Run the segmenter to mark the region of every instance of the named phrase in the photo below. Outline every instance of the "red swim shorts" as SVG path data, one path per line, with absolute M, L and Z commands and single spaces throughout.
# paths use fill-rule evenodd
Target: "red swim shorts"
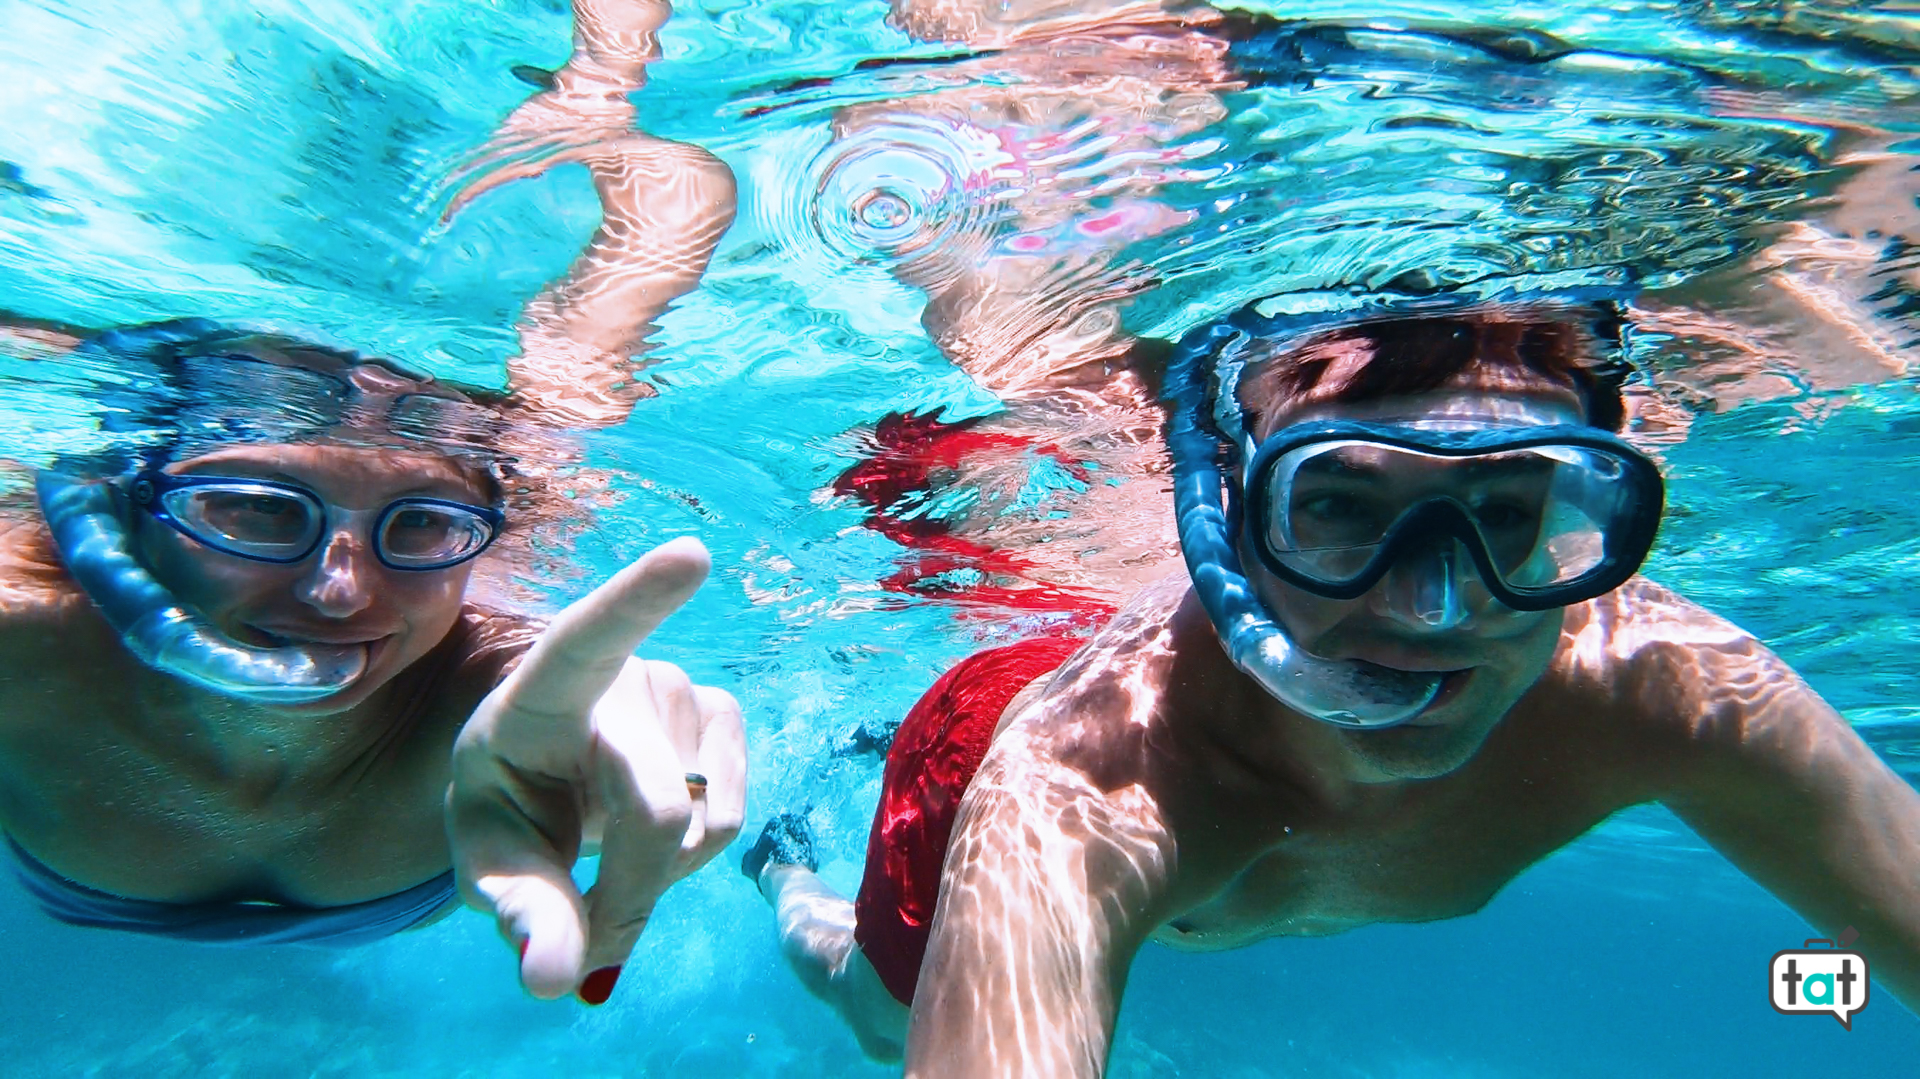
M 880 801 L 870 835 L 864 876 L 856 901 L 855 939 L 889 991 L 903 1003 L 911 1003 L 938 899 L 943 861 L 962 797 L 986 754 L 1003 710 L 1024 687 L 1062 665 L 1083 643 L 1076 637 L 1042 637 L 977 653 L 950 669 L 925 693 L 900 725 L 886 759 Z

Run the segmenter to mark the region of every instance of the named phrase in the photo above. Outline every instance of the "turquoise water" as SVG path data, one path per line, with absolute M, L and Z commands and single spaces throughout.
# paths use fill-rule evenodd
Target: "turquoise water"
M 716 153 L 740 180 L 740 211 L 703 282 L 660 320 L 647 379 L 662 388 L 625 425 L 583 435 L 587 462 L 618 496 L 558 553 L 575 569 L 528 580 L 550 608 L 662 539 L 694 532 L 715 552 L 715 578 L 649 650 L 743 700 L 753 752 L 749 834 L 773 810 L 810 803 L 830 882 L 853 890 L 880 766 L 832 752 L 854 724 L 896 718 L 950 661 L 1034 619 L 881 590 L 904 554 L 823 489 L 860 454 L 859 429 L 890 411 L 995 412 L 998 403 L 940 355 L 900 264 L 928 246 L 963 260 L 1024 235 L 1098 250 L 1070 221 L 1026 208 L 1073 179 L 1093 209 L 1158 224 L 1088 274 L 1134 333 L 1173 334 L 1267 292 L 1507 274 L 1575 282 L 1632 280 L 1651 289 L 1636 353 L 1664 407 L 1638 433 L 1668 464 L 1673 508 L 1648 573 L 1748 628 L 1785 656 L 1910 780 L 1920 775 L 1920 617 L 1908 579 L 1920 561 L 1920 423 L 1910 257 L 1894 242 L 1916 211 L 1904 157 L 1916 127 L 1920 26 L 1886 6 L 1756 3 L 1526 4 L 1292 3 L 1284 14 L 1351 34 L 1297 35 L 1245 64 L 1262 84 L 1221 94 L 1225 116 L 1124 131 L 1090 104 L 1045 166 L 984 167 L 940 96 L 973 85 L 1045 88 L 1017 56 L 962 64 L 886 25 L 884 4 L 681 4 L 636 103 L 645 130 Z M 91 326 L 198 313 L 393 355 L 446 376 L 499 385 L 520 306 L 568 267 L 599 222 L 599 205 L 577 165 L 498 189 L 442 225 L 447 180 L 529 91 L 509 69 L 564 61 L 571 25 L 563 3 L 0 3 L 0 310 Z M 1194 957 L 1150 951 L 1136 966 L 1112 1069 L 1119 1076 L 1910 1075 L 1920 1023 L 1883 993 L 1853 1028 L 1775 1015 L 1763 1000 L 1764 960 L 1808 932 L 1661 810 L 1634 810 L 1526 874 L 1477 917 Z M 806 996 L 775 953 L 770 914 L 727 856 L 670 892 L 611 1004 L 592 1010 L 525 999 L 491 927 L 474 914 L 356 953 L 212 951 L 49 927 L 7 889 L 9 994 L 0 1007 L 0 1069 L 9 1075 L 876 1075 L 826 1009 Z M 89 399 L 108 373 L 11 359 L 0 457 L 32 464 L 96 437 Z M 1166 522 L 1121 521 L 1150 547 Z M 1034 324 L 1062 314 L 1043 291 Z M 879 119 L 835 126 L 861 106 Z

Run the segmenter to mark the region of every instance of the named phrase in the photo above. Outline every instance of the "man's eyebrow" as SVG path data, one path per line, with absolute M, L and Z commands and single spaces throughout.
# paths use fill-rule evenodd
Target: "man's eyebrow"
M 1359 480 L 1376 483 L 1385 481 L 1389 469 L 1379 463 L 1353 461 L 1340 454 L 1326 454 L 1302 463 L 1298 471 L 1301 476 Z

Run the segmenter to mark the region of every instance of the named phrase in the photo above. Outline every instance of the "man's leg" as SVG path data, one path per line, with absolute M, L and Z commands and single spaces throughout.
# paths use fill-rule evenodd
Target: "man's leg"
M 770 820 L 742 865 L 776 912 L 782 952 L 809 992 L 832 1007 L 850 1027 L 865 1054 L 878 1062 L 895 1063 L 903 1058 L 909 1010 L 891 995 L 854 939 L 855 913 L 852 901 L 837 894 L 820 879 L 803 818 L 787 812 Z

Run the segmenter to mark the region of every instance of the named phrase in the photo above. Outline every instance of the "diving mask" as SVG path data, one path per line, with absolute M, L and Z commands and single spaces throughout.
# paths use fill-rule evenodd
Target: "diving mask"
M 1419 563 L 1410 591 L 1419 619 L 1436 626 L 1458 623 L 1469 564 L 1490 597 L 1515 610 L 1534 611 L 1568 606 L 1608 592 L 1633 575 L 1651 548 L 1663 508 L 1664 485 L 1656 465 L 1629 444 L 1597 428 L 1567 423 L 1479 426 L 1412 421 L 1390 424 L 1349 421 L 1307 421 L 1278 430 L 1253 453 L 1244 474 L 1246 540 L 1267 569 L 1288 584 L 1329 599 L 1356 599 L 1375 587 L 1397 564 Z

